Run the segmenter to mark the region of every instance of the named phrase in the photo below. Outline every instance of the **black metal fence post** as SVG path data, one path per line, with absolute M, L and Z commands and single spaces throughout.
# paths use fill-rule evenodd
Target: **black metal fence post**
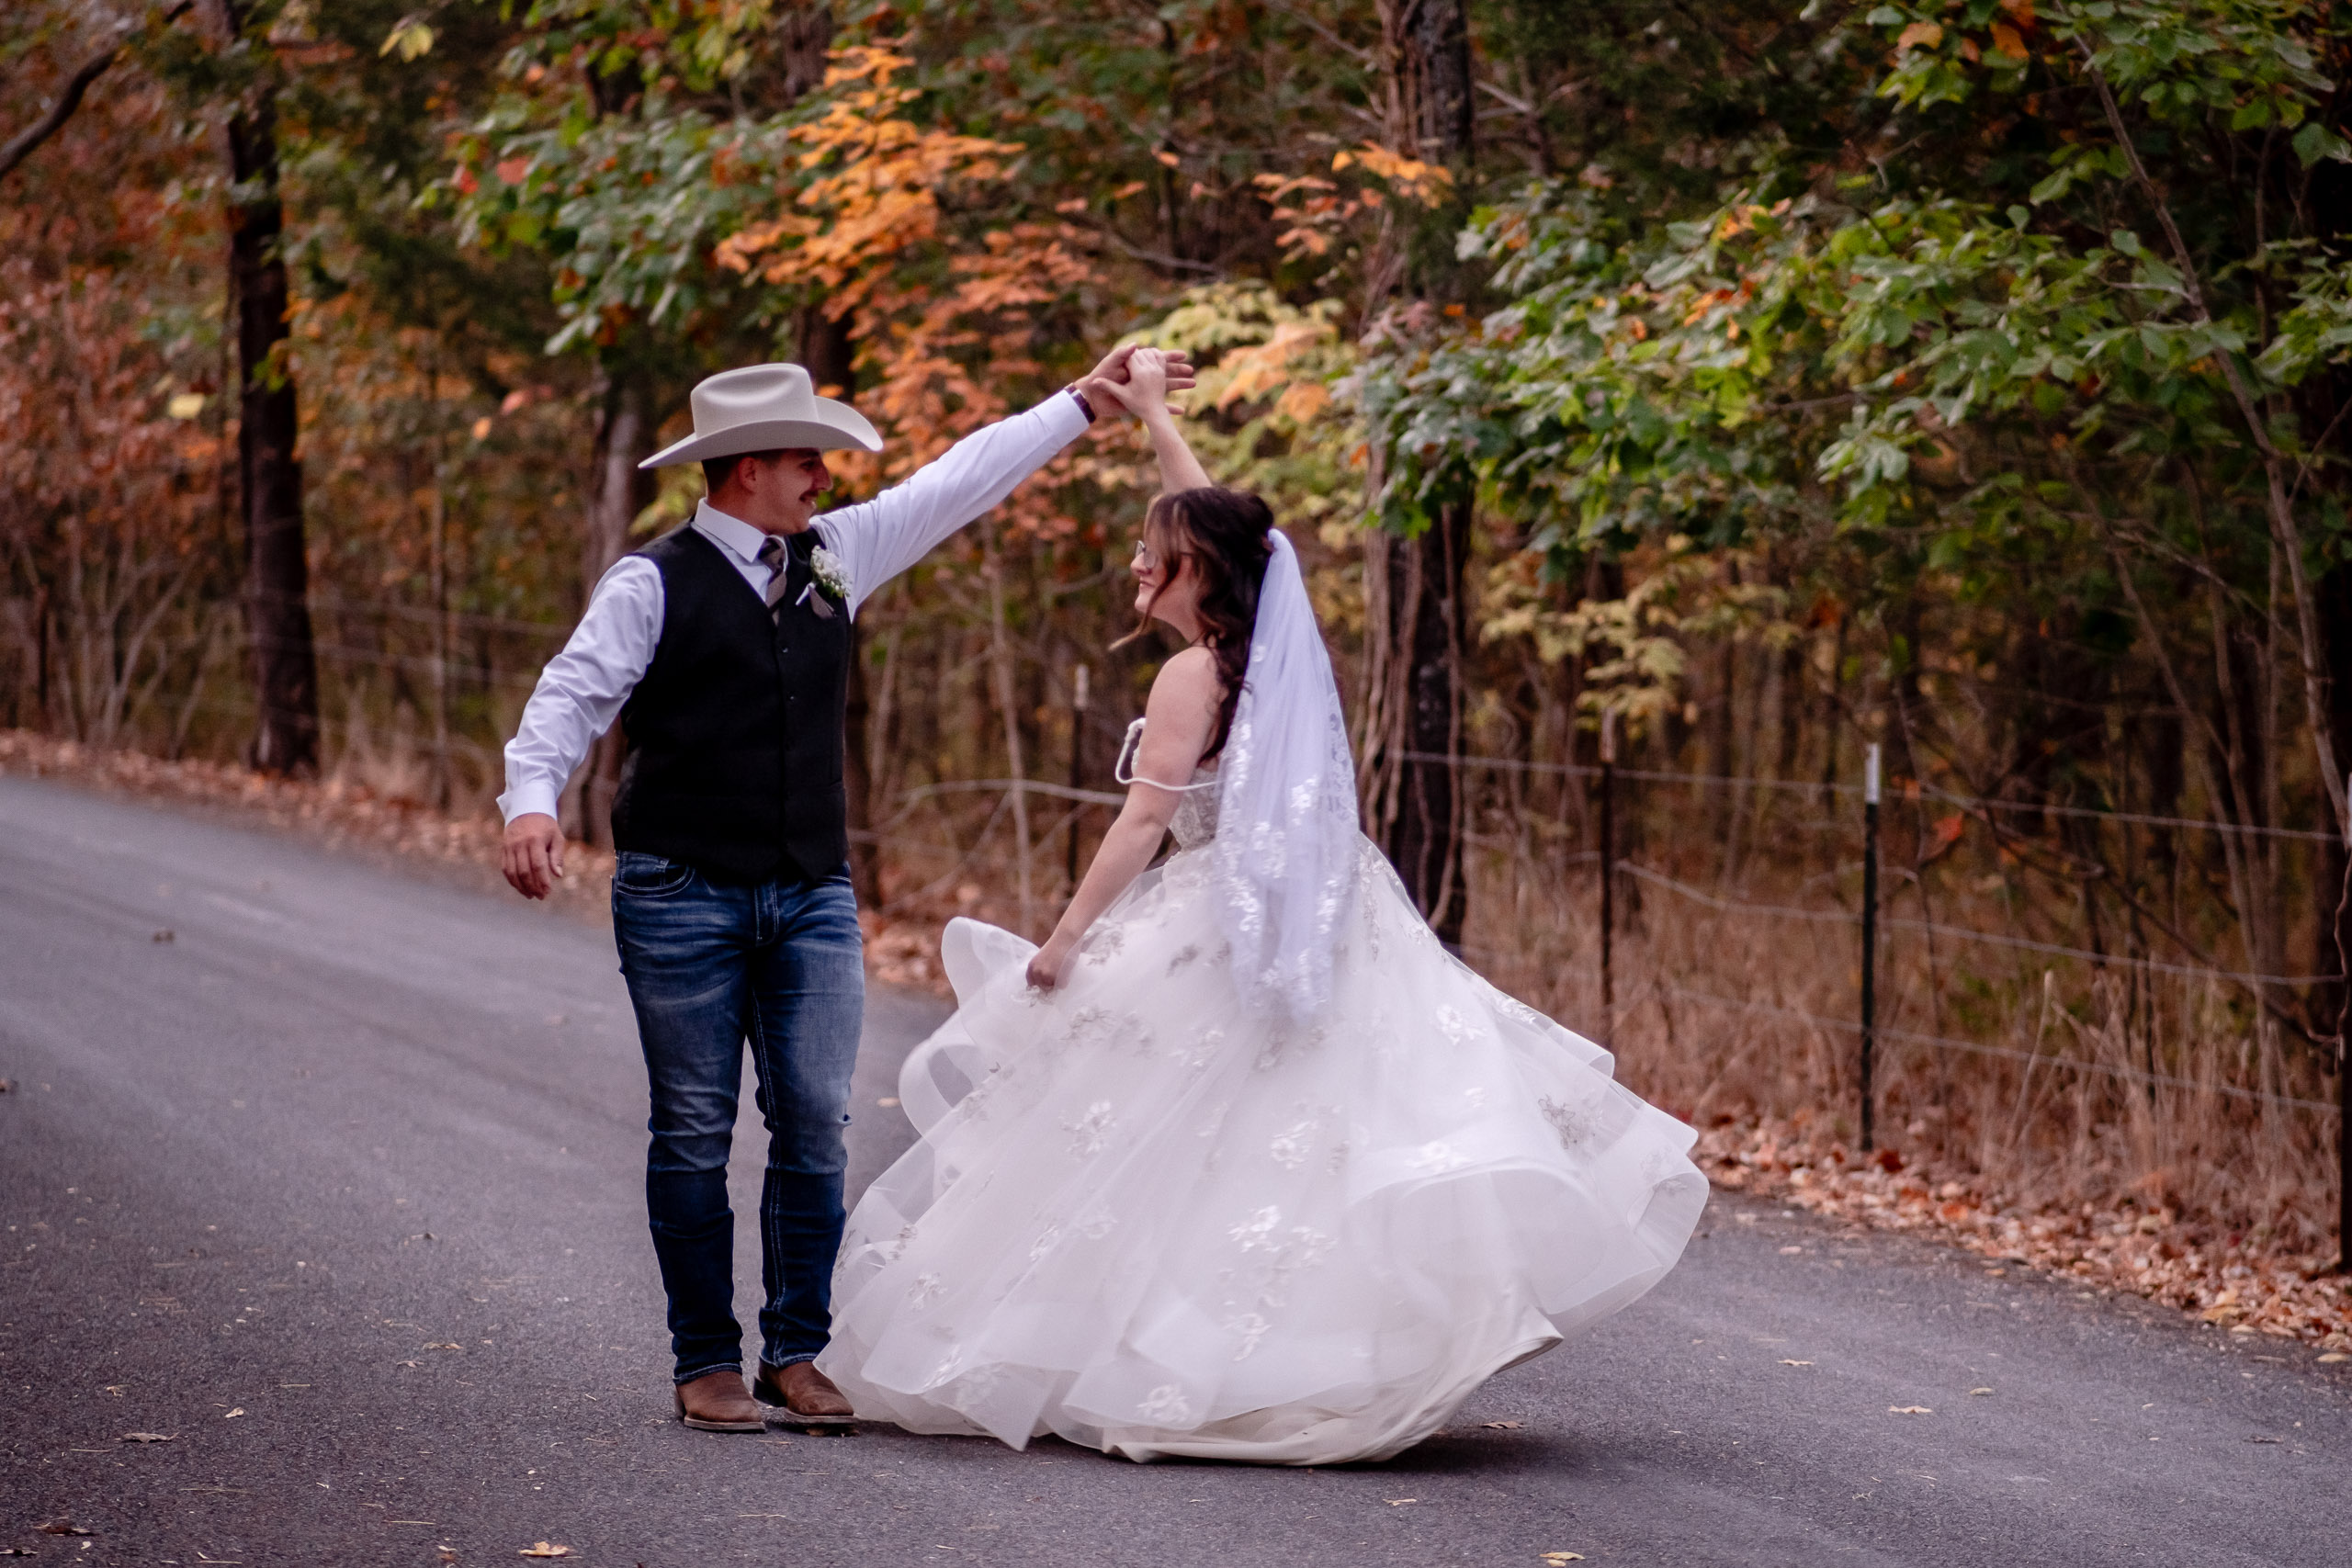
M 1881 747 L 1871 742 L 1866 749 L 1864 791 L 1865 838 L 1861 930 L 1860 1087 L 1860 1148 L 1867 1155 L 1874 1149 L 1875 955 L 1878 893 Z
M 2347 919 L 2352 919 L 2352 829 L 2346 833 L 2347 859 L 2346 880 L 2335 915 L 2340 1000 L 2336 1046 L 2339 1201 L 2337 1272 L 2352 1274 L 2352 952 L 2347 952 Z M 2352 807 L 2352 783 L 2347 783 L 2347 807 Z
M 1599 828 L 1600 843 L 1600 968 L 1602 1001 L 1602 1045 L 1612 1046 L 1614 1014 L 1613 971 L 1613 897 L 1615 835 L 1614 827 L 1614 771 L 1616 759 L 1617 715 L 1614 709 L 1603 710 L 1600 743 L 1600 763 Z
M 1080 662 L 1073 668 L 1070 709 L 1071 738 L 1069 750 L 1069 785 L 1074 792 L 1081 787 L 1082 777 L 1083 726 L 1091 700 L 1089 666 Z M 1078 886 L 1080 825 L 1084 806 L 1074 801 L 1071 805 L 1068 832 L 1066 876 L 1072 894 Z

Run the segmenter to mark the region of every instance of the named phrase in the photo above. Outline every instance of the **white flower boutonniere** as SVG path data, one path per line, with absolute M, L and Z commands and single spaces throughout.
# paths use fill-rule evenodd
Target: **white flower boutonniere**
M 811 553 L 809 559 L 812 581 L 799 598 L 802 603 L 808 602 L 813 592 L 820 591 L 825 597 L 845 604 L 853 586 L 848 571 L 839 558 L 824 546 L 818 546 Z M 822 598 L 813 604 L 819 613 L 829 617 L 833 612 Z

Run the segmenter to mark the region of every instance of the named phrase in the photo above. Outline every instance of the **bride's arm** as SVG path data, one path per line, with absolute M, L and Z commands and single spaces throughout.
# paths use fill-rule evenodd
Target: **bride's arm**
M 1135 779 L 1125 804 L 1056 928 L 1028 965 L 1029 983 L 1045 989 L 1057 986 L 1070 955 L 1094 922 L 1149 864 L 1182 797 L 1179 790 L 1162 785 L 1189 781 L 1212 736 L 1220 694 L 1214 662 L 1206 649 L 1195 647 L 1171 657 L 1156 679 L 1147 703 L 1145 729 L 1135 760 Z
M 1160 471 L 1162 493 L 1211 486 L 1213 481 L 1186 442 L 1167 400 L 1170 376 L 1186 368 L 1158 349 L 1137 348 L 1127 360 L 1127 381 L 1105 386 L 1105 389 L 1142 423 L 1152 441 Z

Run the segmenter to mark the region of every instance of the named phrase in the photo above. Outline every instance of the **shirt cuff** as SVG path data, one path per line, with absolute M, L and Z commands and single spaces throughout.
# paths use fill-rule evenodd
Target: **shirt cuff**
M 560 790 L 543 781 L 530 781 L 515 784 L 498 799 L 498 803 L 504 821 L 510 824 L 520 816 L 536 813 L 559 818 Z
M 1066 387 L 1054 394 L 1032 411 L 1043 416 L 1048 431 L 1059 446 L 1066 446 L 1089 428 L 1089 421 L 1071 390 Z

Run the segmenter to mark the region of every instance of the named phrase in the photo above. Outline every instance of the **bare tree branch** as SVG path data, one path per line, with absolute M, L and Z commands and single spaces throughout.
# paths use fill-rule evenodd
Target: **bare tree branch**
M 85 62 L 72 75 L 60 96 L 45 116 L 0 148 L 0 178 L 2 178 L 64 125 L 77 109 L 88 87 L 113 63 L 136 24 L 119 23 L 114 39 Z M 191 8 L 192 0 L 183 0 L 167 13 L 164 19 L 166 26 Z

